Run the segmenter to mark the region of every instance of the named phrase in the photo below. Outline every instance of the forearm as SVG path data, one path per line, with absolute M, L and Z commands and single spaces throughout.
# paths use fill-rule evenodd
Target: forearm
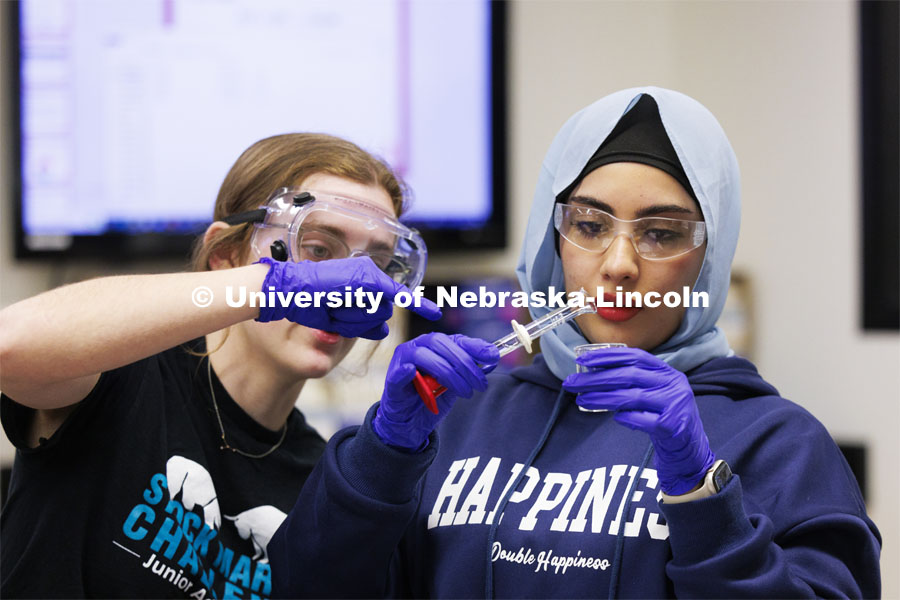
M 96 279 L 65 286 L 20 302 L 0 311 L 0 360 L 3 390 L 14 397 L 16 390 L 52 385 L 123 366 L 189 340 L 257 316 L 258 308 L 226 306 L 225 287 L 245 286 L 249 292 L 259 290 L 268 269 L 263 264 L 244 267 L 207 272 L 152 275 L 132 275 Z M 197 307 L 192 300 L 192 292 L 201 285 L 212 290 L 213 302 L 209 307 Z
M 737 476 L 719 495 L 689 503 L 661 506 L 668 523 L 673 557 L 666 570 L 679 597 L 781 598 L 818 597 L 878 597 L 878 542 L 864 520 L 854 515 L 843 513 L 821 514 L 799 523 L 789 531 L 776 535 L 772 521 L 763 514 L 746 514 L 742 500 L 744 494 Z
M 423 453 L 407 454 L 390 448 L 379 442 L 371 428 L 371 409 L 365 423 L 355 431 L 343 429 L 330 440 L 325 454 L 305 484 L 295 506 L 268 544 L 268 554 L 273 571 L 273 597 L 383 597 L 392 586 L 390 563 L 418 506 L 418 484 L 437 452 L 437 439 Z

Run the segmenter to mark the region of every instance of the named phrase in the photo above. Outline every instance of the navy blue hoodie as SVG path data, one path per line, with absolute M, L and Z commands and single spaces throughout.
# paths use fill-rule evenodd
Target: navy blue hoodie
M 292 511 L 267 547 L 273 570 L 273 594 L 288 597 L 602 597 L 716 597 L 720 598 L 879 597 L 880 534 L 866 515 L 859 488 L 842 455 L 822 425 L 804 409 L 778 395 L 747 360 L 735 357 L 715 358 L 687 373 L 711 447 L 737 474 L 719 495 L 683 504 L 661 504 L 649 437 L 616 424 L 609 413 L 582 413 L 539 355 L 532 366 L 504 375 L 491 375 L 488 391 L 457 403 L 420 454 L 407 454 L 382 445 L 370 427 L 375 405 L 362 426 L 335 434 Z M 515 486 L 505 506 L 500 500 Z
M 572 396 L 561 392 L 561 380 L 575 371 L 573 347 L 588 341 L 571 322 L 541 337 L 542 354 L 532 366 L 507 375 L 492 375 L 487 391 L 469 400 L 458 400 L 421 454 L 406 454 L 382 444 L 371 429 L 375 406 L 361 427 L 336 434 L 302 492 L 297 504 L 268 546 L 275 595 L 315 597 L 719 597 L 877 597 L 880 593 L 880 536 L 865 512 L 858 486 L 829 434 L 807 411 L 779 397 L 748 361 L 731 356 L 725 335 L 714 326 L 726 300 L 740 217 L 739 175 L 736 158 L 719 123 L 701 104 L 679 93 L 654 87 L 612 93 L 571 117 L 557 135 L 543 163 L 517 270 L 523 291 L 565 289 L 563 266 L 555 249 L 554 202 L 573 183 L 623 115 L 646 93 L 655 99 L 663 126 L 702 211 L 707 232 L 703 265 L 692 289 L 709 293 L 709 308 L 688 307 L 676 332 L 652 353 L 689 377 L 712 452 L 729 463 L 736 475 L 718 495 L 691 502 L 661 505 L 649 436 L 617 424 L 610 414 L 579 412 Z M 535 319 L 549 310 L 530 308 Z

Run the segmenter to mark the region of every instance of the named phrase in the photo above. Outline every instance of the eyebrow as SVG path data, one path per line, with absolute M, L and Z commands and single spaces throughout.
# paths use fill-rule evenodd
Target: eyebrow
M 640 218 L 668 213 L 688 214 L 692 215 L 696 213 L 693 210 L 676 204 L 661 204 L 645 207 L 638 210 L 635 214 L 635 218 Z M 583 196 L 573 196 L 568 199 L 568 203 L 578 203 L 607 212 L 615 216 L 615 212 L 611 206 L 604 202 L 596 199 Z
M 310 228 L 328 233 L 340 239 L 346 243 L 346 232 L 340 228 L 325 224 L 312 223 Z M 385 252 L 389 253 L 393 252 L 394 248 L 383 241 L 374 241 L 368 245 L 366 249 L 368 251 Z

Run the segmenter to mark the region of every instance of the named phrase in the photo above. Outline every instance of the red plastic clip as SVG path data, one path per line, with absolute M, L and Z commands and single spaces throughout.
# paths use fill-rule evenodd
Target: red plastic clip
M 448 389 L 444 386 L 439 384 L 435 378 L 429 375 L 423 375 L 417 370 L 413 380 L 413 384 L 427 408 L 434 414 L 439 414 L 436 398 Z

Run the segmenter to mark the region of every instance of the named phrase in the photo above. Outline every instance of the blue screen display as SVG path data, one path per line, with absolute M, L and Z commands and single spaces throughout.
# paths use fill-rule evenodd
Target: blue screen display
M 234 160 L 254 141 L 280 132 L 315 131 L 342 136 L 385 158 L 411 186 L 415 197 L 407 218 L 418 224 L 464 228 L 478 227 L 492 216 L 491 4 L 484 0 L 374 1 L 216 0 L 23 0 L 20 5 L 20 70 L 22 229 L 28 250 L 62 250 L 78 236 L 147 233 L 193 233 L 209 222 L 219 185 Z

